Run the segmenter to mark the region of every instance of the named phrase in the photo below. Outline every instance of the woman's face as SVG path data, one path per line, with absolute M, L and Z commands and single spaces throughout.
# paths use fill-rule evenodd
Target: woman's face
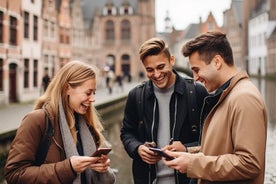
M 95 79 L 94 79 L 90 79 L 86 81 L 79 86 L 75 87 L 74 88 L 69 85 L 67 92 L 69 104 L 69 107 L 75 112 L 79 114 L 85 114 L 89 106 L 92 105 L 92 102 L 95 102 L 96 81 Z

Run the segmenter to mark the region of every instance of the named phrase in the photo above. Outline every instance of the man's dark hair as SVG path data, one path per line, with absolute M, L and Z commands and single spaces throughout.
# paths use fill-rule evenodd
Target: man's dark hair
M 186 58 L 195 52 L 198 52 L 200 58 L 206 62 L 206 64 L 209 64 L 215 55 L 220 55 L 224 60 L 226 64 L 230 66 L 234 65 L 233 55 L 231 46 L 226 37 L 226 34 L 219 32 L 213 31 L 215 32 L 207 32 L 196 37 L 185 44 L 182 49 L 182 53 Z

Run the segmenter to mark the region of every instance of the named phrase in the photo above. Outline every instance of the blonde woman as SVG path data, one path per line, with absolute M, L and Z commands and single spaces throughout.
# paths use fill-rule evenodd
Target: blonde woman
M 60 69 L 49 85 L 45 93 L 36 102 L 34 110 L 26 115 L 17 131 L 16 136 L 11 146 L 7 161 L 5 168 L 5 176 L 8 183 L 56 183 L 54 184 L 63 183 L 85 184 L 96 183 L 115 183 L 115 178 L 110 168 L 110 159 L 105 155 L 98 157 L 92 157 L 91 155 L 97 148 L 102 146 L 104 142 L 104 138 L 101 132 L 103 129 L 101 123 L 98 118 L 93 103 L 95 101 L 96 81 L 96 68 L 79 61 L 71 61 Z M 53 129 L 53 134 L 45 160 L 40 164 L 37 163 L 37 154 L 43 135 L 47 128 L 47 117 L 50 121 Z

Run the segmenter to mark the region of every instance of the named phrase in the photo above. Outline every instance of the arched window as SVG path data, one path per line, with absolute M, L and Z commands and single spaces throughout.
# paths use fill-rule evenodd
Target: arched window
M 130 22 L 127 20 L 123 20 L 121 23 L 121 39 L 124 40 L 130 40 L 131 38 L 131 29 Z
M 115 39 L 114 28 L 114 22 L 110 20 L 109 19 L 106 23 L 106 40 L 107 40 L 111 41 Z

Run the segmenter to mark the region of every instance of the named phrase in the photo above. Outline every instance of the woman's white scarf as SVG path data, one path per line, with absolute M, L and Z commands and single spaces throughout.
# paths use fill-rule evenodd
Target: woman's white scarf
M 62 101 L 60 98 L 59 103 L 59 124 L 63 143 L 66 156 L 66 158 L 70 158 L 72 156 L 80 155 L 79 154 L 75 145 L 76 145 L 71 134 L 65 115 L 62 103 Z M 94 139 L 85 121 L 81 116 L 79 119 L 79 131 L 82 143 L 83 151 L 84 155 L 89 156 L 96 150 L 96 147 Z M 92 169 L 89 168 L 85 170 L 86 178 L 86 183 L 89 184 L 96 183 L 101 181 L 101 183 L 113 183 L 111 178 L 115 179 L 113 174 L 110 173 L 111 170 L 109 168 L 109 172 L 103 173 L 99 173 L 92 170 Z M 77 177 L 74 181 L 73 184 L 81 184 L 81 180 L 80 175 L 79 173 Z M 102 179 L 108 179 L 106 178 L 110 178 L 111 180 L 106 181 L 102 181 Z M 113 178 L 107 176 L 111 174 Z

